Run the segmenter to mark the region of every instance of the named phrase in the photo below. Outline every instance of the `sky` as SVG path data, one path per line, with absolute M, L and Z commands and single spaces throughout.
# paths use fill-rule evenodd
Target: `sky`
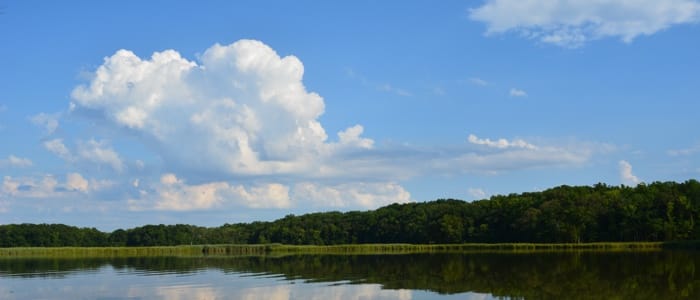
M 0 223 L 60 223 L 108 231 L 150 224 L 189 224 L 209 226 L 278 218 L 312 212 L 367 210 L 390 204 L 452 198 L 472 201 L 500 194 L 538 191 L 561 185 L 634 185 L 659 181 L 682 181 L 700 177 L 700 0 L 560 1 L 483 0 L 462 1 L 0 1 Z

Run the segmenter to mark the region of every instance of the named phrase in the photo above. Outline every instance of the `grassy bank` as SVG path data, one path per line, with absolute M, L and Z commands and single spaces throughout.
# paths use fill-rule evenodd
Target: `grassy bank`
M 202 255 L 202 246 L 173 246 L 169 247 L 27 247 L 5 248 L 0 248 L 0 257 L 130 257 L 153 256 L 193 256 Z
M 298 254 L 395 254 L 418 253 L 463 252 L 494 251 L 533 252 L 542 251 L 657 251 L 667 249 L 700 249 L 700 241 L 684 241 L 679 242 L 579 243 L 563 243 L 555 244 L 533 243 L 466 244 L 433 244 L 429 245 L 415 244 L 362 244 L 319 246 L 313 245 L 286 245 L 278 244 L 256 245 L 201 245 L 179 246 L 137 247 L 54 247 L 0 248 L 0 257 L 132 257 L 155 256 L 244 256 L 273 255 L 278 256 Z

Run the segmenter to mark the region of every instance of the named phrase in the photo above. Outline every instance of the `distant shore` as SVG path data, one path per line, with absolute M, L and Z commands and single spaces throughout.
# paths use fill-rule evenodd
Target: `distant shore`
M 171 246 L 137 247 L 28 247 L 0 248 L 0 258 L 23 257 L 128 257 L 155 256 L 248 256 L 269 255 L 273 256 L 315 254 L 344 254 L 348 255 L 371 254 L 391 254 L 465 252 L 543 252 L 576 251 L 657 251 L 673 249 L 700 250 L 700 241 L 681 241 L 677 242 L 610 242 L 588 243 L 505 243 L 485 244 L 481 243 L 459 244 L 374 244 L 322 245 L 294 245 L 272 244 L 238 245 L 225 244 L 219 245 L 193 245 Z

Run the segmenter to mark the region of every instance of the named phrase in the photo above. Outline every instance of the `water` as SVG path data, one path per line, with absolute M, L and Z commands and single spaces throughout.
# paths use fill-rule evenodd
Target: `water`
M 700 253 L 680 251 L 602 253 L 596 252 L 519 254 L 495 253 L 384 255 L 307 255 L 278 257 L 211 257 L 189 258 L 155 257 L 103 259 L 34 259 L 0 258 L 0 299 L 700 299 L 700 259 Z

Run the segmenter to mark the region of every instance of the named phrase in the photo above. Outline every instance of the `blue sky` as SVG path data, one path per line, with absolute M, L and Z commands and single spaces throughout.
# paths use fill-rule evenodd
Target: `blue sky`
M 118 1 L 0 1 L 0 223 L 63 223 L 109 230 L 156 223 L 187 223 L 206 226 L 273 219 L 292 213 L 372 209 L 395 202 L 427 201 L 439 198 L 482 199 L 492 195 L 536 191 L 559 185 L 623 184 L 700 178 L 700 97 L 700 0 L 574 1 L 329 1 Z

